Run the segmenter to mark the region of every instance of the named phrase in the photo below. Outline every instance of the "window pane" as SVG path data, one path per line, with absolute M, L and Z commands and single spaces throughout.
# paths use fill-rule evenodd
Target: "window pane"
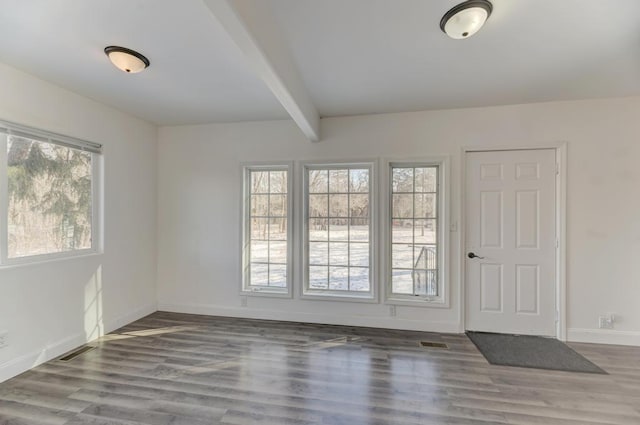
M 269 172 L 267 171 L 263 172 L 257 171 L 251 171 L 251 193 L 269 193 Z
M 265 263 L 268 262 L 268 241 L 251 241 L 250 250 L 250 262 L 261 262 Z
M 269 286 L 274 287 L 278 287 L 282 288 L 286 287 L 287 283 L 287 265 L 275 265 L 271 264 L 269 267 Z
M 270 171 L 269 176 L 270 174 L 270 185 L 269 189 L 270 193 L 287 193 L 287 171 Z
M 287 288 L 288 260 L 288 239 L 287 218 L 288 214 L 287 181 L 287 170 L 249 170 L 250 207 L 249 216 L 250 229 L 249 238 L 250 259 L 250 279 L 244 284 L 248 286 L 265 286 L 277 288 Z
M 287 218 L 270 218 L 269 233 L 269 240 L 278 240 L 287 241 Z
M 269 262 L 277 264 L 287 264 L 287 241 L 270 241 L 269 244 Z
M 268 240 L 268 218 L 251 218 L 251 240 Z
M 73 149 L 44 142 L 13 136 L 7 136 L 8 196 L 8 257 L 13 258 L 34 255 L 65 252 L 91 248 L 92 193 L 91 154 Z
M 309 242 L 309 265 L 329 265 L 329 260 L 328 256 L 329 248 L 328 243 L 324 242 Z
M 413 294 L 413 287 L 412 270 L 393 270 L 392 277 L 392 292 L 398 294 Z
M 330 267 L 329 285 L 329 289 L 334 290 L 347 290 L 349 289 L 348 285 L 349 267 Z
M 333 195 L 329 195 L 330 197 L 329 208 L 330 206 L 329 215 L 331 217 L 347 217 L 348 213 L 348 195 L 337 194 Z
M 367 218 L 369 215 L 369 198 L 368 194 L 354 194 L 350 195 L 349 206 L 349 216 L 356 218 Z
M 436 232 L 436 219 L 430 219 L 428 220 L 415 220 L 414 232 L 415 238 L 415 243 L 422 244 L 435 244 L 437 239 Z
M 413 246 L 405 244 L 392 244 L 392 268 L 404 268 L 413 269 Z
M 265 217 L 269 214 L 268 207 L 269 196 L 266 194 L 262 195 L 251 195 L 251 216 L 260 216 Z
M 436 194 L 415 194 L 415 218 L 432 218 L 436 217 Z
M 348 243 L 329 243 L 329 264 L 333 266 L 347 266 L 349 263 L 349 254 Z
M 413 278 L 415 282 L 415 295 L 433 296 L 437 296 L 438 294 L 437 276 L 436 271 L 431 271 L 417 270 L 413 272 Z
M 334 193 L 347 193 L 348 189 L 349 171 L 347 170 L 329 170 L 329 192 Z
M 328 289 L 328 266 L 309 266 L 309 287 L 312 289 Z
M 414 245 L 414 268 L 423 270 L 428 269 L 437 269 L 437 255 L 435 246 L 419 245 Z
M 350 179 L 349 183 L 350 187 L 349 188 L 350 192 L 354 192 L 367 193 L 369 190 L 369 171 L 366 169 L 351 169 L 349 171 Z
M 369 273 L 370 259 L 370 200 L 369 185 L 370 171 L 366 169 L 345 169 L 309 170 L 308 189 L 308 235 L 309 289 L 328 289 L 334 291 L 370 291 Z M 350 275 L 354 277 L 353 285 L 350 284 Z M 326 264 L 326 268 L 317 267 Z
M 348 241 L 348 219 L 344 218 L 340 219 L 329 219 L 329 237 L 331 241 Z
M 415 168 L 415 192 L 436 192 L 437 184 L 437 167 L 428 167 L 424 168 Z
M 251 285 L 258 286 L 268 286 L 268 264 L 259 264 L 251 263 L 251 270 L 250 274 L 251 280 Z
M 413 218 L 413 195 L 409 194 L 399 194 L 401 195 L 394 194 L 392 197 L 392 218 Z
M 438 260 L 438 224 L 437 220 L 438 180 L 438 166 L 426 166 L 424 167 L 392 167 L 391 220 L 391 293 L 396 294 L 427 296 L 438 296 L 439 284 L 437 276 Z
M 392 226 L 391 230 L 392 234 L 392 243 L 413 243 L 413 224 L 414 220 L 408 219 L 401 220 L 395 219 L 397 220 L 392 220 Z
M 393 168 L 392 175 L 392 192 L 413 192 L 413 186 L 414 168 Z
M 286 216 L 287 206 L 287 195 L 278 195 L 277 194 L 269 196 L 269 216 Z
M 369 238 L 369 219 L 358 218 L 350 219 L 349 236 L 349 240 L 351 241 L 368 242 Z
M 309 170 L 309 193 L 328 193 L 328 170 Z
M 370 263 L 369 262 L 369 243 L 351 243 L 349 249 L 349 266 L 355 266 L 368 267 Z
M 328 217 L 328 209 L 329 199 L 328 195 L 309 195 L 309 217 Z
M 327 241 L 328 239 L 329 219 L 310 218 L 309 221 L 309 241 Z
M 355 291 L 370 291 L 369 274 L 369 269 L 357 267 L 358 268 L 351 267 L 349 270 L 349 284 L 350 290 Z

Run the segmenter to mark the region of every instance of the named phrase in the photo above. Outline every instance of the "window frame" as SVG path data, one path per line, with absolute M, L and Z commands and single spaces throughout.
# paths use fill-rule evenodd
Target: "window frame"
M 8 190 L 8 178 L 0 186 L 0 268 L 26 265 L 59 260 L 69 259 L 102 253 L 102 180 L 103 158 L 102 145 L 46 131 L 4 121 L 0 121 L 0 126 L 8 132 L 0 131 L 0 176 L 8 176 L 7 153 L 8 137 L 11 133 L 34 140 L 86 152 L 91 155 L 91 247 L 61 252 L 30 255 L 13 258 L 8 258 L 8 209 L 9 205 Z
M 293 161 L 277 161 L 275 162 L 246 162 L 241 164 L 241 180 L 242 187 L 240 205 L 241 221 L 240 292 L 240 296 L 249 296 L 287 298 L 293 298 L 293 276 L 294 272 L 293 251 L 294 240 L 293 229 L 294 220 L 293 211 L 294 200 L 293 185 Z M 245 272 L 250 260 L 249 255 L 251 216 L 250 210 L 251 182 L 250 175 L 252 171 L 287 171 L 287 233 L 287 276 L 285 288 L 251 286 L 246 284 L 249 277 Z
M 450 283 L 449 272 L 450 267 L 449 260 L 450 239 L 449 218 L 449 199 L 450 187 L 449 178 L 450 160 L 449 156 L 430 156 L 416 159 L 385 159 L 384 164 L 383 188 L 384 192 L 383 208 L 384 222 L 382 228 L 384 239 L 384 246 L 382 252 L 384 258 L 382 263 L 383 267 L 385 304 L 421 307 L 449 308 Z M 392 293 L 392 228 L 391 224 L 392 218 L 392 168 L 410 168 L 431 167 L 438 167 L 438 178 L 436 198 L 437 208 L 436 220 L 437 230 L 437 245 L 438 296 L 434 297 Z
M 379 283 L 378 238 L 379 221 L 378 206 L 378 193 L 379 189 L 378 176 L 379 161 L 375 159 L 361 160 L 316 161 L 301 161 L 298 175 L 300 183 L 300 198 L 302 208 L 298 208 L 300 212 L 300 236 L 301 248 L 300 268 L 302 278 L 300 284 L 300 299 L 373 303 L 379 303 L 378 287 Z M 370 290 L 366 292 L 362 291 L 346 291 L 314 289 L 309 289 L 309 237 L 308 233 L 309 223 L 309 199 L 308 180 L 309 170 L 320 169 L 347 169 L 349 168 L 365 168 L 369 170 L 369 274 Z

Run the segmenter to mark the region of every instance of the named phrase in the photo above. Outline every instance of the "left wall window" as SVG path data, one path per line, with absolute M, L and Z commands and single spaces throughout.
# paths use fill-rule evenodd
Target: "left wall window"
M 100 152 L 100 145 L 11 124 L 0 123 L 0 173 L 2 177 L 0 191 L 0 259 L 2 264 L 12 264 L 79 255 L 97 250 L 97 198 L 96 194 L 98 162 L 97 156 Z
M 242 288 L 243 292 L 270 295 L 291 296 L 291 258 L 292 254 L 291 239 L 291 192 L 290 165 L 246 165 L 243 169 L 244 190 L 243 203 L 243 245 Z

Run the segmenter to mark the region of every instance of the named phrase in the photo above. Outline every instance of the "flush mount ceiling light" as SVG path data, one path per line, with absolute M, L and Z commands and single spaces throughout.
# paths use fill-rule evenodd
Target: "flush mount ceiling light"
M 127 48 L 116 46 L 108 46 L 103 50 L 113 64 L 115 66 L 121 70 L 128 73 L 136 73 L 140 72 L 149 66 L 150 64 L 149 60 L 141 54 L 133 50 Z
M 455 6 L 446 13 L 441 20 L 440 27 L 448 36 L 454 39 L 462 39 L 470 37 L 480 30 L 491 14 L 492 10 L 492 3 L 488 0 L 468 0 Z

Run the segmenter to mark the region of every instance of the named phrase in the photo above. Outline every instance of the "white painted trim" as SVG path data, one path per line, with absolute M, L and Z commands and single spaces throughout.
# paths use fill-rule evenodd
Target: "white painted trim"
M 83 332 L 69 336 L 58 341 L 48 344 L 42 348 L 28 353 L 8 361 L 0 365 L 0 383 L 31 369 L 45 362 L 55 358 L 88 342 L 86 334 Z M 157 311 L 156 304 L 150 304 L 139 308 L 125 315 L 106 323 L 104 333 L 108 333 L 119 328 Z
M 451 274 L 449 218 L 450 210 L 450 194 L 451 190 L 450 177 L 451 161 L 449 155 L 431 155 L 426 157 L 410 158 L 384 158 L 383 163 L 384 170 L 380 173 L 382 178 L 381 189 L 383 193 L 380 206 L 382 221 L 380 226 L 382 246 L 381 251 L 381 281 L 383 288 L 384 303 L 390 305 L 435 308 L 450 308 L 450 296 L 452 283 L 450 279 Z M 391 294 L 391 246 L 390 242 L 391 234 L 390 218 L 391 204 L 391 177 L 390 173 L 392 165 L 397 166 L 417 167 L 422 166 L 438 166 L 438 189 L 437 197 L 438 219 L 438 277 L 441 295 L 433 299 L 405 297 Z
M 8 175 L 8 168 L 7 137 L 6 133 L 0 133 L 0 215 L 0 265 L 5 265 L 7 261 L 8 255 L 8 207 L 9 203 L 8 198 L 8 178 L 4 178 Z
M 229 317 L 297 322 L 337 325 L 371 327 L 375 328 L 409 330 L 418 331 L 448 333 L 458 333 L 458 322 L 437 322 L 421 320 L 408 320 L 389 317 L 369 316 L 338 316 L 330 313 L 322 314 L 276 310 L 254 309 L 241 308 L 204 304 L 180 304 L 160 303 L 159 311 Z
M 80 148 L 64 145 L 59 145 L 68 148 L 82 151 L 89 154 L 91 159 L 91 244 L 89 248 L 66 251 L 24 256 L 15 258 L 8 258 L 8 210 L 9 204 L 7 184 L 0 184 L 0 269 L 75 258 L 99 254 L 103 253 L 103 220 L 104 212 L 102 208 L 103 202 L 103 178 L 104 162 L 102 153 L 89 152 Z M 4 177 L 8 174 L 7 161 L 7 140 L 6 135 L 0 142 L 0 176 Z M 56 144 L 56 142 L 49 139 L 43 140 L 36 139 L 39 143 Z M 66 136 L 58 136 L 64 139 L 77 140 Z M 42 134 L 48 134 L 53 137 L 53 133 L 42 132 Z M 31 130 L 37 134 L 41 130 Z
M 562 341 L 567 341 L 567 300 L 566 293 L 567 239 L 567 167 L 568 161 L 567 159 L 568 143 L 563 143 L 556 148 L 556 160 L 559 165 L 558 174 L 556 181 L 556 206 L 557 210 L 556 221 L 556 231 L 559 244 L 556 252 L 557 282 L 557 301 L 556 308 L 558 313 L 557 332 L 557 338 Z
M 301 281 L 299 287 L 300 294 L 298 298 L 308 300 L 321 300 L 366 303 L 379 303 L 379 279 L 380 275 L 379 258 L 379 219 L 380 215 L 378 210 L 379 182 L 379 159 L 372 159 L 346 160 L 348 159 L 336 160 L 300 161 L 298 174 L 300 183 L 298 200 L 294 208 L 300 212 L 301 216 L 299 222 L 299 237 L 302 248 L 296 251 L 301 253 L 299 262 Z M 370 264 L 369 268 L 371 291 L 365 293 L 351 292 L 312 290 L 308 289 L 308 235 L 307 231 L 308 227 L 308 170 L 336 167 L 357 167 L 360 166 L 369 170 L 370 240 Z
M 293 244 L 295 219 L 294 218 L 294 202 L 295 198 L 294 191 L 294 161 L 289 161 L 257 162 L 244 162 L 240 164 L 241 175 L 240 224 L 240 233 L 241 237 L 240 248 L 239 283 L 240 281 L 239 296 L 245 296 L 288 298 L 293 298 L 293 280 L 294 258 Z M 246 247 L 250 229 L 250 215 L 247 202 L 250 196 L 250 171 L 287 171 L 287 286 L 283 289 L 255 288 L 251 289 L 246 283 L 245 268 L 248 264 L 247 251 Z
M 307 91 L 295 63 L 284 46 L 282 37 L 279 33 L 277 23 L 273 20 L 260 2 L 253 4 L 248 8 L 243 4 L 229 0 L 204 0 L 205 4 L 233 42 L 237 45 L 253 68 L 257 76 L 261 78 L 308 139 L 313 142 L 320 141 L 320 116 Z
M 640 346 L 640 331 L 625 331 L 602 329 L 593 329 L 569 328 L 567 331 L 567 340 L 570 342 L 592 343 L 601 344 L 622 345 L 631 346 Z
M 151 303 L 140 307 L 128 313 L 113 320 L 106 322 L 104 326 L 105 328 L 105 333 L 109 333 L 133 322 L 149 315 L 157 311 L 157 303 Z
M 556 337 L 562 341 L 567 341 L 567 335 L 566 263 L 567 259 L 566 252 L 567 248 L 566 237 L 567 203 L 567 158 L 568 142 L 550 142 L 537 145 L 514 146 L 501 146 L 473 147 L 465 146 L 461 148 L 460 174 L 461 178 L 460 185 L 460 218 L 459 222 L 460 238 L 460 247 L 459 251 L 460 257 L 459 271 L 460 275 L 460 323 L 462 332 L 467 329 L 466 316 L 467 301 L 466 280 L 466 197 L 466 181 L 467 153 L 474 152 L 500 151 L 535 150 L 554 149 L 556 153 L 556 161 L 561 165 L 556 180 L 556 235 L 559 241 L 559 245 L 556 254 L 556 306 L 558 313 L 558 320 L 556 328 Z
M 86 337 L 84 333 L 80 333 L 68 337 L 56 342 L 47 345 L 41 349 L 22 355 L 0 365 L 0 383 L 20 374 L 43 363 L 59 356 L 87 342 Z

